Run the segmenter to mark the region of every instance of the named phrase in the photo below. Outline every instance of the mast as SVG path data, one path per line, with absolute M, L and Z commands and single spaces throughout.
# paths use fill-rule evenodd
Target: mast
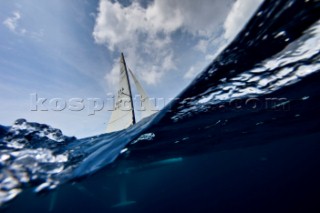
M 121 57 L 123 61 L 125 70 L 125 73 L 127 77 L 127 83 L 129 91 L 130 103 L 131 101 L 132 116 L 133 124 L 137 123 L 136 122 L 134 110 L 134 106 L 132 96 L 131 86 L 130 84 L 129 77 L 127 69 L 126 61 L 125 61 L 123 53 L 121 51 Z

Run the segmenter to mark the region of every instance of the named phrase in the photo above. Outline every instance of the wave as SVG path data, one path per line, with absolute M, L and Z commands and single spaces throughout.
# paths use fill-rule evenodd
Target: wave
M 150 165 L 150 162 L 160 162 L 165 159 L 177 159 L 182 156 L 246 146 L 257 146 L 268 142 L 274 138 L 281 138 L 291 130 L 293 137 L 301 134 L 318 132 L 319 123 L 316 118 L 320 109 L 318 101 L 320 89 L 318 85 L 320 65 L 319 61 L 320 41 L 320 3 L 316 1 L 265 1 L 248 23 L 229 46 L 210 64 L 193 81 L 180 95 L 157 114 L 142 121 L 126 130 L 82 139 L 64 136 L 61 131 L 44 124 L 32 123 L 20 118 L 10 127 L 0 126 L 0 170 L 0 205 L 12 200 L 25 188 L 32 187 L 37 192 L 54 189 L 62 183 L 89 175 L 113 163 L 125 162 L 127 169 L 139 161 L 139 165 Z M 270 138 L 268 140 L 256 139 L 261 136 Z M 281 131 L 276 130 L 283 124 Z M 265 131 L 269 132 L 267 137 Z

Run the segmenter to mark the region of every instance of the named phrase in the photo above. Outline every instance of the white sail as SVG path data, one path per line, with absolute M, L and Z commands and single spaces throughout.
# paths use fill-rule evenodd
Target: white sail
M 117 131 L 128 128 L 131 125 L 135 123 L 135 118 L 133 105 L 131 89 L 130 87 L 127 69 L 123 54 L 121 54 L 120 63 L 120 76 L 119 89 L 117 94 L 115 106 L 108 124 L 107 127 L 107 132 L 112 132 Z
M 129 71 L 133 79 L 138 93 L 139 93 L 140 97 L 141 104 L 140 108 L 141 112 L 141 119 L 142 119 L 151 115 L 155 113 L 156 112 L 154 104 L 151 102 L 147 94 L 139 82 L 138 79 L 134 76 L 133 72 L 129 69 Z

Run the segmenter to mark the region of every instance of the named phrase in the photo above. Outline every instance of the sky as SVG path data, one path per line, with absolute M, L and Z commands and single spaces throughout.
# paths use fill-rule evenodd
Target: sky
M 177 95 L 230 43 L 260 5 L 262 0 L 122 0 L 57 0 L 53 1 L 33 0 L 2 0 L 0 4 L 0 94 L 1 101 L 0 110 L 0 124 L 10 126 L 17 118 L 24 118 L 32 122 L 45 123 L 62 130 L 64 134 L 81 138 L 104 133 L 111 113 L 112 96 L 116 92 L 119 73 L 119 63 L 120 52 L 124 53 L 128 67 L 135 73 L 150 97 L 163 100 L 159 108 Z M 101 101 L 105 101 L 103 107 Z

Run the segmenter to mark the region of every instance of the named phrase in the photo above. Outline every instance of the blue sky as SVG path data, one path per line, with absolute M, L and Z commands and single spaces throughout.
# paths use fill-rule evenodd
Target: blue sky
M 57 0 L 53 1 L 33 0 L 5 0 L 0 2 L 0 94 L 1 102 L 0 125 L 11 125 L 17 118 L 25 118 L 29 121 L 45 123 L 61 129 L 65 134 L 81 137 L 104 133 L 110 112 L 104 109 L 90 116 L 86 109 L 79 111 L 64 110 L 60 111 L 31 111 L 32 100 L 31 94 L 37 94 L 39 98 L 60 98 L 67 101 L 73 98 L 99 98 L 103 99 L 115 91 L 118 74 L 118 63 L 120 52 L 124 52 L 128 65 L 138 77 L 148 93 L 150 97 L 170 99 L 176 96 L 233 38 L 246 22 L 261 2 L 261 0 L 201 0 L 197 1 L 189 0 L 128 0 L 124 1 L 108 0 Z

